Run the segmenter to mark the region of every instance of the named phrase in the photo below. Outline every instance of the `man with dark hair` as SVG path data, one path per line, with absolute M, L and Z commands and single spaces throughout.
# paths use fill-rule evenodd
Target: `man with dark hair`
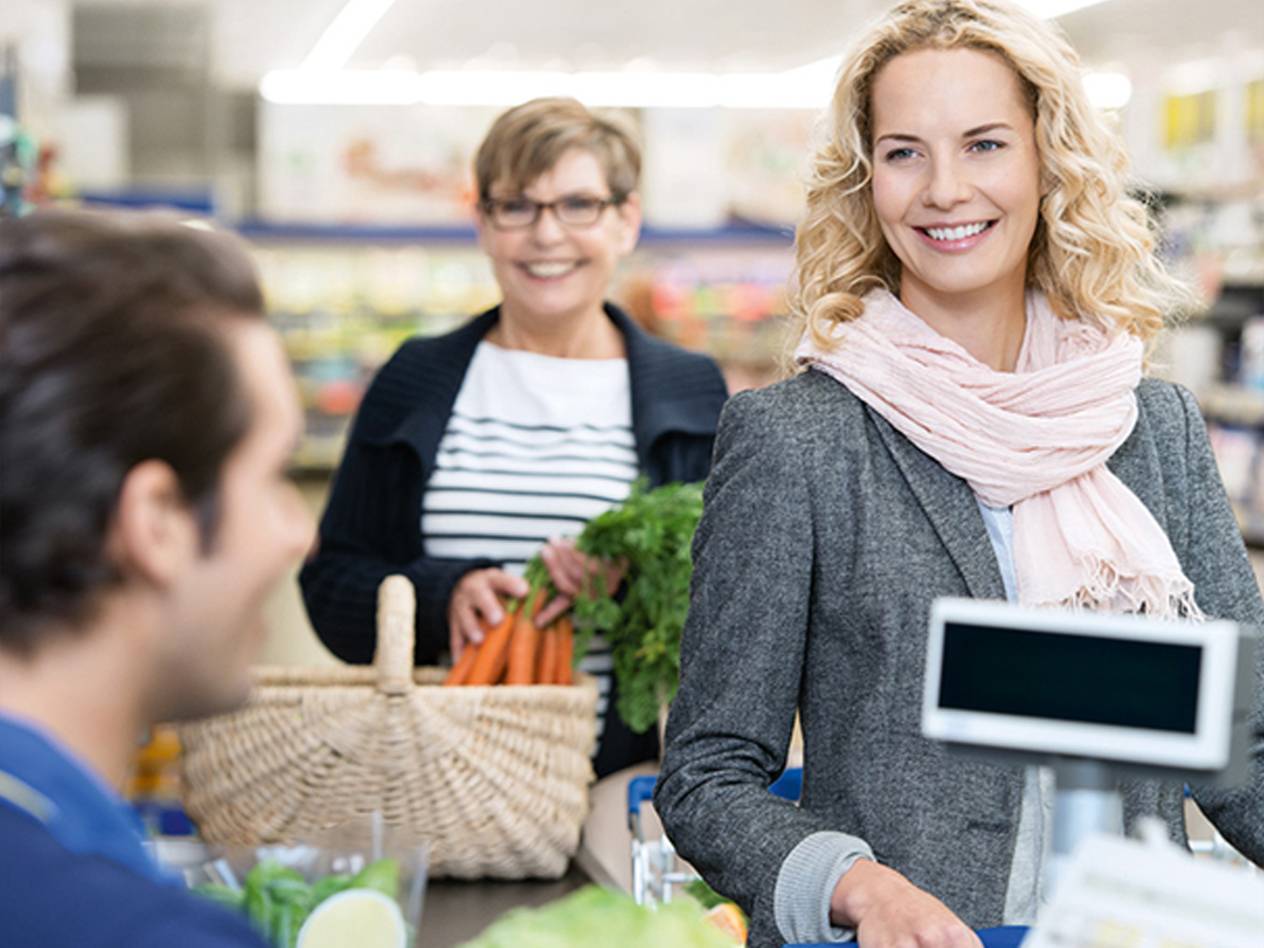
M 262 944 L 243 921 L 186 892 L 145 853 L 137 827 L 118 794 L 138 739 L 151 724 L 227 711 L 243 702 L 249 690 L 249 664 L 263 635 L 262 606 L 269 589 L 310 543 L 312 521 L 285 472 L 302 421 L 294 384 L 278 340 L 262 318 L 262 299 L 250 260 L 236 239 L 153 218 L 48 212 L 0 222 L 0 946 L 35 947 L 216 948 Z

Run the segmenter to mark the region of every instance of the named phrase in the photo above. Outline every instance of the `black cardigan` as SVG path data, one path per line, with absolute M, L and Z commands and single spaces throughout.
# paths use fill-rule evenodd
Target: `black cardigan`
M 453 587 L 469 569 L 498 565 L 492 560 L 440 559 L 426 556 L 421 525 L 422 496 L 455 400 L 477 346 L 500 316 L 497 307 L 444 336 L 416 338 L 405 343 L 374 378 L 358 413 L 320 525 L 319 548 L 304 566 L 299 578 L 309 618 L 322 642 L 337 656 L 351 663 L 370 663 L 374 654 L 377 587 L 387 575 L 399 572 L 412 578 L 417 595 L 415 655 L 418 664 L 433 664 L 448 645 L 447 606 Z M 607 303 L 606 313 L 624 337 L 629 368 L 633 427 L 639 466 L 651 485 L 702 480 L 707 476 L 720 409 L 728 394 L 721 373 L 711 358 L 681 349 L 644 333 L 618 308 Z

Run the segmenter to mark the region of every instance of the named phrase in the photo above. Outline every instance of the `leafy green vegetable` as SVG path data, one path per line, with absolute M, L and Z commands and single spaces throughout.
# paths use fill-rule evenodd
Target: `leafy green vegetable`
M 706 910 L 731 901 L 718 893 L 703 880 L 697 879 L 685 886 L 683 890 Z
M 672 902 L 653 909 L 637 905 L 629 895 L 590 885 L 563 899 L 540 908 L 511 910 L 463 948 L 588 948 L 616 943 L 622 948 L 733 948 L 733 941 L 704 919 L 698 906 L 687 900 Z
M 287 902 L 279 902 L 275 904 L 271 920 L 270 937 L 271 943 L 278 948 L 292 948 L 296 945 L 300 924 L 295 924 L 299 914 L 294 905 Z
M 382 859 L 370 864 L 363 869 L 352 879 L 348 888 L 367 888 L 376 890 L 397 901 L 399 892 L 399 865 L 392 859 Z
M 213 901 L 223 907 L 239 912 L 244 911 L 244 894 L 242 890 L 233 888 L 229 886 L 213 883 L 207 883 L 195 887 L 193 891 L 200 895 Z
M 398 898 L 400 870 L 395 860 L 383 859 L 365 866 L 357 875 L 339 874 L 327 876 L 310 885 L 300 873 L 271 860 L 260 861 L 246 876 L 244 888 L 240 891 L 226 886 L 209 884 L 196 887 L 194 891 L 225 907 L 244 914 L 275 948 L 296 948 L 298 936 L 303 924 L 314 909 L 327 898 L 351 888 L 367 888 L 381 892 L 394 899 Z
M 247 916 L 259 931 L 266 935 L 270 935 L 271 929 L 272 900 L 265 883 L 257 880 L 252 882 L 248 875 L 245 891 L 244 905 Z M 256 875 L 252 869 L 251 876 Z
M 353 877 L 347 874 L 335 874 L 324 877 L 313 885 L 313 895 L 314 905 L 322 902 L 329 897 L 351 887 Z
M 577 655 L 582 654 L 593 634 L 601 633 L 610 644 L 619 691 L 618 714 L 632 730 L 641 734 L 656 723 L 659 708 L 674 697 L 679 682 L 680 642 L 689 603 L 689 586 L 692 573 L 691 542 L 702 512 L 702 484 L 672 484 L 649 490 L 641 479 L 623 504 L 597 516 L 586 525 L 577 540 L 577 548 L 590 555 L 627 565 L 621 602 L 596 583 L 577 598 L 574 609 Z

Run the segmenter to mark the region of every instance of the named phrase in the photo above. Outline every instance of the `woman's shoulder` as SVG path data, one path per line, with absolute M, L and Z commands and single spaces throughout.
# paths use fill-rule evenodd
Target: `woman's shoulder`
M 1180 384 L 1147 376 L 1141 380 L 1136 390 L 1139 413 L 1147 426 L 1161 443 L 1172 444 L 1174 439 L 1184 442 L 1191 419 L 1202 419 L 1193 393 Z
M 641 331 L 639 337 L 629 349 L 629 369 L 666 390 L 684 393 L 715 394 L 724 390 L 723 375 L 716 360 L 707 354 L 688 350 L 672 342 Z
M 819 372 L 808 370 L 762 388 L 741 392 L 729 399 L 721 415 L 721 430 L 737 436 L 757 436 L 785 446 L 821 447 L 827 445 L 856 445 L 865 439 L 866 413 L 864 404 L 842 384 Z
M 388 434 L 409 415 L 428 406 L 450 405 L 459 389 L 475 350 L 495 318 L 494 312 L 479 315 L 452 331 L 438 335 L 414 337 L 404 342 L 377 372 L 361 404 L 359 418 L 361 434 L 371 438 L 379 438 Z
M 725 412 L 739 412 L 763 419 L 773 424 L 803 426 L 812 428 L 846 426 L 862 424 L 864 420 L 864 404 L 842 384 L 817 371 L 806 370 L 761 388 L 741 392 L 730 399 Z
M 496 311 L 492 310 L 472 317 L 458 327 L 440 334 L 414 336 L 406 340 L 382 368 L 379 374 L 412 372 L 420 367 L 445 363 L 454 356 L 462 353 L 466 354 L 466 363 L 496 320 Z

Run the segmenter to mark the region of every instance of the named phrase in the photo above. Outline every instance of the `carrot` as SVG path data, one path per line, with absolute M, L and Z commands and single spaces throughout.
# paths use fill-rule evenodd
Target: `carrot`
M 463 651 L 460 658 L 454 665 L 445 678 L 443 684 L 445 686 L 452 686 L 465 684 L 481 646 L 469 643 Z
M 504 616 L 500 622 L 485 633 L 482 645 L 478 648 L 477 653 L 464 684 L 471 685 L 491 685 L 497 683 L 503 674 L 507 663 L 511 635 L 515 626 L 515 609 L 507 607 Z
M 528 597 L 527 604 L 519 613 L 515 621 L 509 647 L 508 664 L 505 681 L 509 685 L 525 685 L 534 683 L 541 636 L 540 630 L 536 627 L 534 619 L 543 597 L 543 590 L 536 590 Z
M 572 667 L 574 646 L 573 639 L 573 624 L 569 615 L 564 615 L 557 622 L 559 629 L 559 642 L 553 679 L 555 684 L 569 685 L 573 683 L 573 671 Z
M 559 624 L 556 620 L 543 631 L 535 679 L 537 684 L 555 684 L 557 653 L 560 646 L 560 629 Z

